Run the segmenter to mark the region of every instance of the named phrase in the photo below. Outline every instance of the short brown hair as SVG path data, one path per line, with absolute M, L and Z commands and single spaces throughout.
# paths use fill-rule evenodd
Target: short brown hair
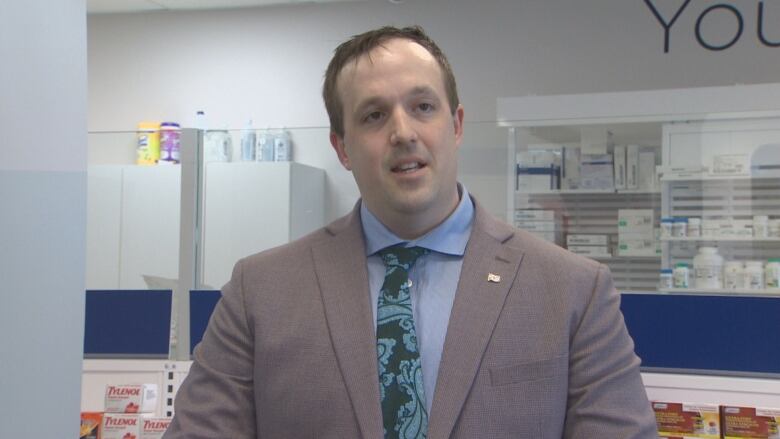
M 323 88 L 323 98 L 330 120 L 331 130 L 343 139 L 344 133 L 344 123 L 342 103 L 337 88 L 338 75 L 346 64 L 352 60 L 356 61 L 361 56 L 368 53 L 388 40 L 397 38 L 410 40 L 424 47 L 437 61 L 442 71 L 443 81 L 451 111 L 454 114 L 459 104 L 456 83 L 451 67 L 445 55 L 432 39 L 428 36 L 420 26 L 415 26 L 400 28 L 386 26 L 354 36 L 337 47 L 326 71 Z

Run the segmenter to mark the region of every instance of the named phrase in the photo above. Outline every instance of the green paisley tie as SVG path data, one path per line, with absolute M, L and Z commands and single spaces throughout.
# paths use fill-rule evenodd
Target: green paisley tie
M 385 438 L 414 439 L 427 438 L 428 415 L 426 410 L 420 357 L 417 346 L 417 338 L 413 319 L 410 292 L 409 271 L 419 256 L 428 253 L 428 250 L 418 247 L 405 248 L 400 246 L 392 246 L 379 252 L 385 264 L 386 270 L 384 282 L 379 295 L 377 313 L 377 349 L 380 390 Z

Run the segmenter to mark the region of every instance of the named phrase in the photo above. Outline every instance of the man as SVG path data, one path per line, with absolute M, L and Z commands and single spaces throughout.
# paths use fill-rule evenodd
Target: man
M 331 122 L 331 143 L 344 167 L 352 172 L 363 198 L 349 215 L 302 239 L 239 261 L 214 313 L 187 378 L 176 396 L 176 415 L 166 438 L 562 438 L 656 438 L 655 423 L 638 371 L 639 362 L 619 311 L 619 300 L 607 269 L 594 261 L 574 255 L 492 218 L 457 182 L 457 150 L 462 139 L 464 111 L 458 100 L 454 77 L 445 56 L 420 28 L 383 28 L 357 36 L 338 47 L 326 73 L 323 93 Z

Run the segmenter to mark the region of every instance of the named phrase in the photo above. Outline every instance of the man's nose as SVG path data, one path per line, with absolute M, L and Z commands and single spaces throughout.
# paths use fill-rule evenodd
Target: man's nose
M 417 135 L 409 114 L 403 109 L 398 108 L 392 114 L 391 119 L 390 143 L 394 146 L 398 145 L 399 146 L 414 143 L 417 141 Z

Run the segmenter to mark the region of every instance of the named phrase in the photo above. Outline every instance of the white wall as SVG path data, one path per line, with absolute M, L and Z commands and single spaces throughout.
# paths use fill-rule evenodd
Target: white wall
M 15 2 L 3 1 L 0 5 L 0 167 L 0 438 L 38 438 L 77 437 L 79 421 L 80 388 L 84 324 L 84 293 L 86 162 L 86 16 L 84 0 L 27 0 Z
M 445 50 L 456 72 L 468 122 L 495 121 L 495 98 L 536 94 L 558 94 L 775 82 L 780 68 L 780 49 L 761 45 L 756 35 L 757 1 L 726 2 L 736 6 L 744 18 L 744 32 L 739 41 L 726 51 L 710 51 L 697 44 L 694 27 L 701 12 L 718 1 L 698 0 L 687 6 L 671 29 L 671 51 L 663 52 L 663 29 L 643 1 L 607 0 L 484 0 L 408 0 L 398 5 L 382 0 L 319 5 L 315 4 L 221 11 L 175 12 L 91 16 L 89 20 L 89 130 L 131 130 L 140 119 L 171 119 L 188 123 L 196 110 L 203 109 L 216 124 L 240 128 L 250 116 L 258 126 L 327 127 L 327 119 L 320 96 L 322 76 L 333 49 L 348 36 L 384 24 L 421 24 Z M 467 137 L 461 158 L 461 169 L 468 186 L 476 186 L 491 210 L 502 215 L 505 189 L 501 181 L 505 168 L 505 134 L 478 123 L 475 135 Z M 308 164 L 328 170 L 332 216 L 348 208 L 355 189 L 339 169 L 325 137 L 319 142 L 299 143 Z M 714 45 L 730 40 L 736 28 L 734 17 L 720 9 L 704 17 L 700 35 Z M 773 41 L 780 41 L 780 3 L 765 1 L 765 35 Z M 683 2 L 654 1 L 668 21 Z

